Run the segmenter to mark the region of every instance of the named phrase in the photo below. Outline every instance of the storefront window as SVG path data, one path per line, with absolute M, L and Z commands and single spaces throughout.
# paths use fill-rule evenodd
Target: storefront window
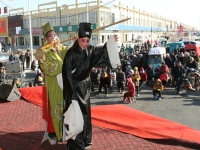
M 19 45 L 24 45 L 24 37 L 18 37 Z
M 33 45 L 38 46 L 39 46 L 39 36 L 34 36 L 33 39 Z

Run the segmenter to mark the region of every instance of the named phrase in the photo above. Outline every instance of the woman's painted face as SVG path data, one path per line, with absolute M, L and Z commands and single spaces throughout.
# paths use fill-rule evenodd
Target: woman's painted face
M 87 47 L 90 43 L 90 39 L 87 37 L 83 37 L 85 38 L 79 38 L 78 40 L 79 44 L 82 49 L 86 49 Z
M 49 31 L 51 32 L 48 32 L 46 36 L 47 42 L 48 43 L 52 43 L 56 36 L 56 35 L 54 31 Z

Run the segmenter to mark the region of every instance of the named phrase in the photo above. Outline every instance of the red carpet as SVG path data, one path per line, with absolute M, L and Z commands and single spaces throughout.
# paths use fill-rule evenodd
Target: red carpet
M 142 112 L 126 106 L 122 105 L 104 105 L 102 106 L 97 106 L 92 108 L 92 121 L 93 125 L 95 125 L 106 128 L 112 129 L 131 134 L 144 138 L 155 139 L 172 139 L 185 140 L 189 142 L 200 143 L 200 131 L 195 130 L 189 127 L 182 125 L 178 123 L 174 122 L 155 116 Z M 35 87 L 31 88 L 23 88 L 19 89 L 21 93 L 23 98 L 24 98 L 28 101 L 39 106 L 42 106 L 42 98 L 46 97 L 42 94 L 43 92 L 43 87 Z
M 36 86 L 38 87 L 21 88 L 19 88 L 19 90 L 21 94 L 22 97 L 28 101 L 39 106 L 42 106 L 43 92 L 43 88 L 45 87 L 41 86 Z
M 92 108 L 92 124 L 98 126 L 116 130 L 135 135 L 143 138 L 158 139 L 172 139 L 185 140 L 190 142 L 199 143 L 200 143 L 200 131 L 198 131 L 183 125 L 155 116 L 139 111 L 123 105 L 105 105 L 101 106 L 97 106 Z

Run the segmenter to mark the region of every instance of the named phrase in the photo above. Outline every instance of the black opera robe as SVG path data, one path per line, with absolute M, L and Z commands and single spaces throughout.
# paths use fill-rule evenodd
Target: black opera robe
M 81 110 L 83 116 L 84 122 L 83 132 L 82 132 L 78 135 L 76 137 L 75 141 L 71 139 L 68 140 L 68 144 L 74 145 L 74 142 L 79 144 L 78 145 L 78 146 L 73 147 L 72 145 L 70 149 L 80 149 L 78 150 L 84 149 L 84 145 L 87 145 L 86 146 L 91 143 L 92 139 L 92 129 L 91 118 L 90 97 L 90 90 L 91 86 L 90 77 L 89 75 L 92 68 L 97 65 L 105 65 L 110 66 L 110 63 L 106 45 L 105 43 L 103 47 L 96 49 L 92 46 L 88 46 L 86 50 L 82 50 L 79 45 L 77 40 L 74 44 L 68 51 L 65 56 L 63 64 L 62 72 L 63 78 L 63 94 L 65 102 L 64 111 L 63 113 L 65 113 L 69 107 L 72 102 L 72 100 L 77 100 Z M 85 141 L 82 144 L 81 141 Z

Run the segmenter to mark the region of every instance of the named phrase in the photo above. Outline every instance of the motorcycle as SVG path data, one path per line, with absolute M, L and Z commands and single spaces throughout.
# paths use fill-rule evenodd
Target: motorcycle
M 195 84 L 195 74 L 196 70 L 192 68 L 187 68 L 187 72 L 186 75 L 188 79 L 194 88 Z
M 187 77 L 183 77 L 182 80 L 180 88 L 180 90 L 186 90 L 195 91 L 195 90 L 192 86 L 192 85 Z

